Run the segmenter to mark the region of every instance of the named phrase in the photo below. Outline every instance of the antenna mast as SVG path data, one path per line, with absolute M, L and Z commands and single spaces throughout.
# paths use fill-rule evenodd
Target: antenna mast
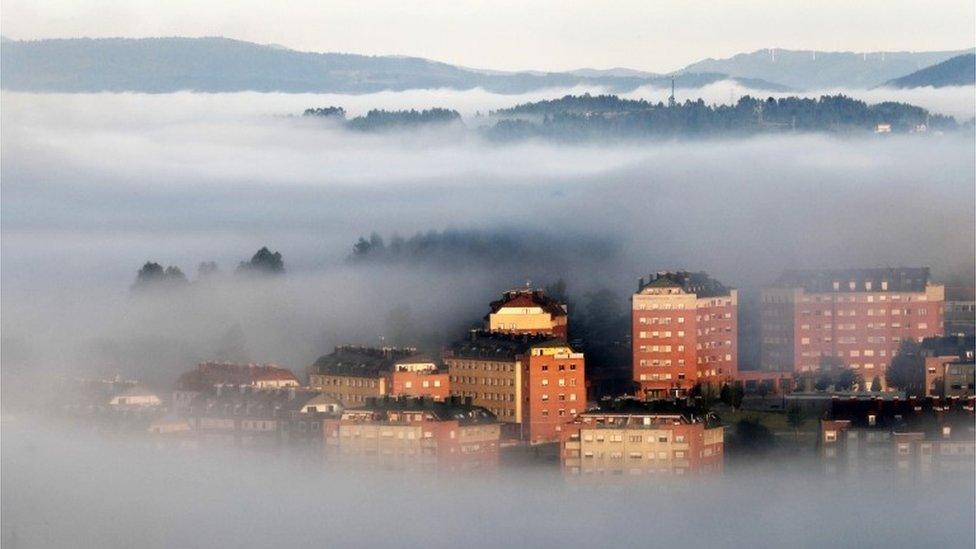
M 668 100 L 668 105 L 670 109 L 676 106 L 675 93 L 675 79 L 673 74 L 671 80 L 671 93 Z

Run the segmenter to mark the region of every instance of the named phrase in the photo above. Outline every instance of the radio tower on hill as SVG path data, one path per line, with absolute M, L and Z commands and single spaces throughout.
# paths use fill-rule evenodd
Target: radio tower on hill
M 675 79 L 672 74 L 671 81 L 671 93 L 668 99 L 668 104 L 669 108 L 673 108 L 676 106 L 675 93 Z

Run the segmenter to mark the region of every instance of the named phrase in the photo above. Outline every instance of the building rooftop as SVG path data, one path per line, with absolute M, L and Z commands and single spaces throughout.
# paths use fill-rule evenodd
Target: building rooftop
M 178 381 L 178 387 L 183 390 L 204 390 L 217 385 L 252 385 L 264 381 L 278 381 L 299 383 L 299 379 L 289 370 L 272 364 L 257 365 L 253 364 L 239 364 L 227 362 L 205 362 L 198 365 L 197 369 L 182 374 Z
M 974 440 L 974 415 L 973 411 L 974 397 L 964 398 L 947 398 L 928 397 L 888 400 L 868 398 L 833 399 L 824 419 L 849 421 L 852 427 L 902 433 L 913 432 L 924 433 L 927 438 L 943 438 L 943 427 L 950 426 L 950 439 L 955 440 Z
M 647 282 L 642 277 L 639 282 L 638 293 L 642 293 L 645 289 L 660 288 L 679 288 L 686 293 L 693 293 L 702 298 L 725 296 L 730 295 L 731 288 L 727 287 L 704 272 L 674 271 L 676 272 L 663 271 L 649 275 Z
M 786 270 L 773 285 L 780 287 L 800 288 L 812 293 L 837 292 L 861 292 L 865 291 L 880 292 L 924 292 L 929 281 L 930 274 L 928 267 L 901 267 L 895 268 L 796 270 Z
M 401 363 L 434 362 L 429 356 L 418 352 L 413 348 L 377 348 L 349 345 L 336 347 L 332 354 L 320 356 L 309 369 L 310 374 L 336 375 L 358 377 L 376 377 L 393 371 L 396 364 Z
M 555 299 L 547 296 L 543 290 L 539 289 L 518 289 L 508 291 L 504 293 L 502 299 L 490 303 L 490 314 L 498 313 L 503 308 L 510 307 L 517 308 L 538 307 L 554 317 L 567 316 L 567 311 L 566 306 Z
M 951 335 L 947 336 L 925 338 L 921 344 L 922 353 L 927 356 L 958 356 L 961 361 L 969 362 L 973 362 L 974 358 L 974 348 L 976 348 L 976 336 Z
M 221 417 L 233 416 L 270 419 L 293 412 L 298 412 L 310 403 L 322 403 L 322 394 L 318 391 L 299 388 L 285 388 L 259 391 L 244 386 L 239 388 L 221 388 L 198 394 L 190 401 L 190 415 Z M 329 404 L 335 399 L 324 397 Z
M 504 333 L 493 333 L 482 331 L 473 331 L 469 338 L 456 342 L 452 347 L 451 356 L 462 358 L 472 358 L 488 360 L 513 360 L 518 356 L 526 353 L 533 348 L 545 347 L 570 346 L 565 340 L 548 335 L 508 334 Z
M 688 404 L 685 400 L 665 401 L 661 400 L 645 401 L 632 397 L 619 397 L 617 398 L 605 398 L 600 401 L 597 408 L 588 410 L 577 417 L 576 423 L 608 428 L 652 428 L 663 425 L 703 423 L 710 427 L 719 425 L 718 418 L 702 408 Z
M 371 420 L 380 422 L 391 421 L 397 421 L 397 413 L 408 412 L 419 412 L 424 413 L 425 419 L 436 421 L 458 421 L 460 425 L 483 424 L 492 424 L 497 423 L 497 417 L 484 407 L 472 405 L 470 398 L 451 397 L 443 401 L 436 401 L 429 398 L 419 398 L 405 397 L 393 398 L 387 397 L 368 399 L 365 406 L 347 410 L 343 415 L 343 419 L 349 418 L 354 419 L 363 412 L 374 414 Z

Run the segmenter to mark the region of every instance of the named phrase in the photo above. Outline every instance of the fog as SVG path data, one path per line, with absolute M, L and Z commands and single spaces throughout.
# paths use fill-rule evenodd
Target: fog
M 694 546 L 973 545 L 971 478 L 950 488 L 938 481 L 891 483 L 888 477 L 826 480 L 814 464 L 737 469 L 714 483 L 695 480 L 598 489 L 567 485 L 554 469 L 484 478 L 410 478 L 349 474 L 310 460 L 228 450 L 187 453 L 154 450 L 145 442 L 39 420 L 24 411 L 48 396 L 52 375 L 136 377 L 165 394 L 181 372 L 227 351 L 256 362 L 276 362 L 301 374 L 316 357 L 341 343 L 389 344 L 389 311 L 406 305 L 418 340 L 449 342 L 481 319 L 490 300 L 509 287 L 566 280 L 574 296 L 605 286 L 624 300 L 640 276 L 661 269 L 705 269 L 725 283 L 753 292 L 788 267 L 928 265 L 937 276 L 973 272 L 976 164 L 973 135 L 840 137 L 816 135 L 578 145 L 543 143 L 491 144 L 460 128 L 381 134 L 350 133 L 320 121 L 293 116 L 310 106 L 341 105 L 354 115 L 372 108 L 456 107 L 470 127 L 484 121 L 476 114 L 524 101 L 594 90 L 556 90 L 521 97 L 474 92 L 421 91 L 352 96 L 257 94 L 75 95 L 3 93 L 0 279 L 2 286 L 2 506 L 5 542 L 20 546 L 113 546 L 186 547 L 224 545 L 434 546 L 690 545 Z M 506 256 L 451 248 L 396 262 L 349 262 L 356 240 L 375 231 L 385 238 L 448 230 L 465 238 L 507 242 Z M 148 260 L 181 267 L 192 283 L 173 292 L 132 293 L 136 271 Z M 950 114 L 970 112 L 972 96 L 950 89 L 927 92 L 870 91 L 871 98 L 908 98 Z M 235 277 L 233 269 L 263 245 L 283 253 L 286 274 L 270 278 Z M 730 83 L 695 91 L 713 103 L 729 97 Z M 198 281 L 196 265 L 216 260 L 222 274 Z M 637 90 L 640 97 L 659 98 L 661 90 Z
M 98 436 L 86 429 L 6 417 L 2 458 L 4 545 L 15 547 L 250 547 L 323 545 L 331 547 L 536 547 L 597 546 L 642 547 L 676 544 L 691 547 L 851 547 L 973 546 L 972 474 L 951 478 L 892 478 L 889 471 L 855 477 L 824 477 L 814 463 L 799 460 L 788 466 L 768 464 L 728 468 L 722 477 L 620 482 L 618 477 L 603 477 L 601 485 L 564 482 L 555 470 L 506 471 L 485 476 L 414 476 L 372 471 L 367 474 L 332 469 L 317 460 L 227 449 L 191 452 L 157 449 L 145 441 Z
M 705 269 L 728 284 L 754 291 L 788 267 L 928 265 L 940 277 L 973 265 L 974 140 L 970 134 L 849 138 L 813 135 L 722 140 L 563 145 L 540 142 L 494 145 L 458 128 L 407 133 L 353 134 L 319 121 L 290 116 L 309 106 L 340 104 L 354 113 L 371 108 L 446 106 L 472 113 L 540 97 L 497 96 L 480 92 L 433 91 L 346 97 L 266 94 L 75 95 L 3 93 L 2 164 L 2 322 L 6 372 L 76 370 L 135 375 L 165 387 L 181 371 L 210 356 L 227 331 L 239 326 L 249 357 L 302 371 L 319 354 L 340 343 L 379 343 L 386 334 L 383 322 L 390 309 L 406 304 L 427 332 L 449 340 L 483 316 L 487 301 L 509 287 L 566 279 L 575 293 L 608 286 L 624 299 L 640 276 L 659 269 Z M 527 244 L 521 249 L 552 250 L 552 256 L 428 262 L 366 267 L 345 262 L 357 238 L 375 231 L 387 238 L 445 228 L 505 236 Z M 129 290 L 137 269 L 148 260 L 180 267 L 193 279 L 198 262 L 216 261 L 227 276 L 178 295 L 132 297 Z M 265 244 L 283 254 L 288 274 L 278 280 L 254 281 L 229 277 L 235 266 Z

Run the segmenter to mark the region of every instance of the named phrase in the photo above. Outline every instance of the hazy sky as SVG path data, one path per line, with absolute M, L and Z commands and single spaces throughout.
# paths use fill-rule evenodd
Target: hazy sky
M 204 2 L 188 0 L 5 0 L 0 8 L 3 35 L 12 38 L 144 36 L 224 36 L 306 50 L 420 56 L 478 68 L 558 70 L 585 67 L 606 68 L 620 66 L 664 72 L 707 57 L 721 57 L 768 47 L 841 51 L 939 50 L 972 47 L 976 41 L 976 4 L 970 0 L 863 0 L 856 2 L 841 0 L 763 0 L 706 2 L 695 0 L 622 0 L 615 2 L 572 1 L 330 0 Z

